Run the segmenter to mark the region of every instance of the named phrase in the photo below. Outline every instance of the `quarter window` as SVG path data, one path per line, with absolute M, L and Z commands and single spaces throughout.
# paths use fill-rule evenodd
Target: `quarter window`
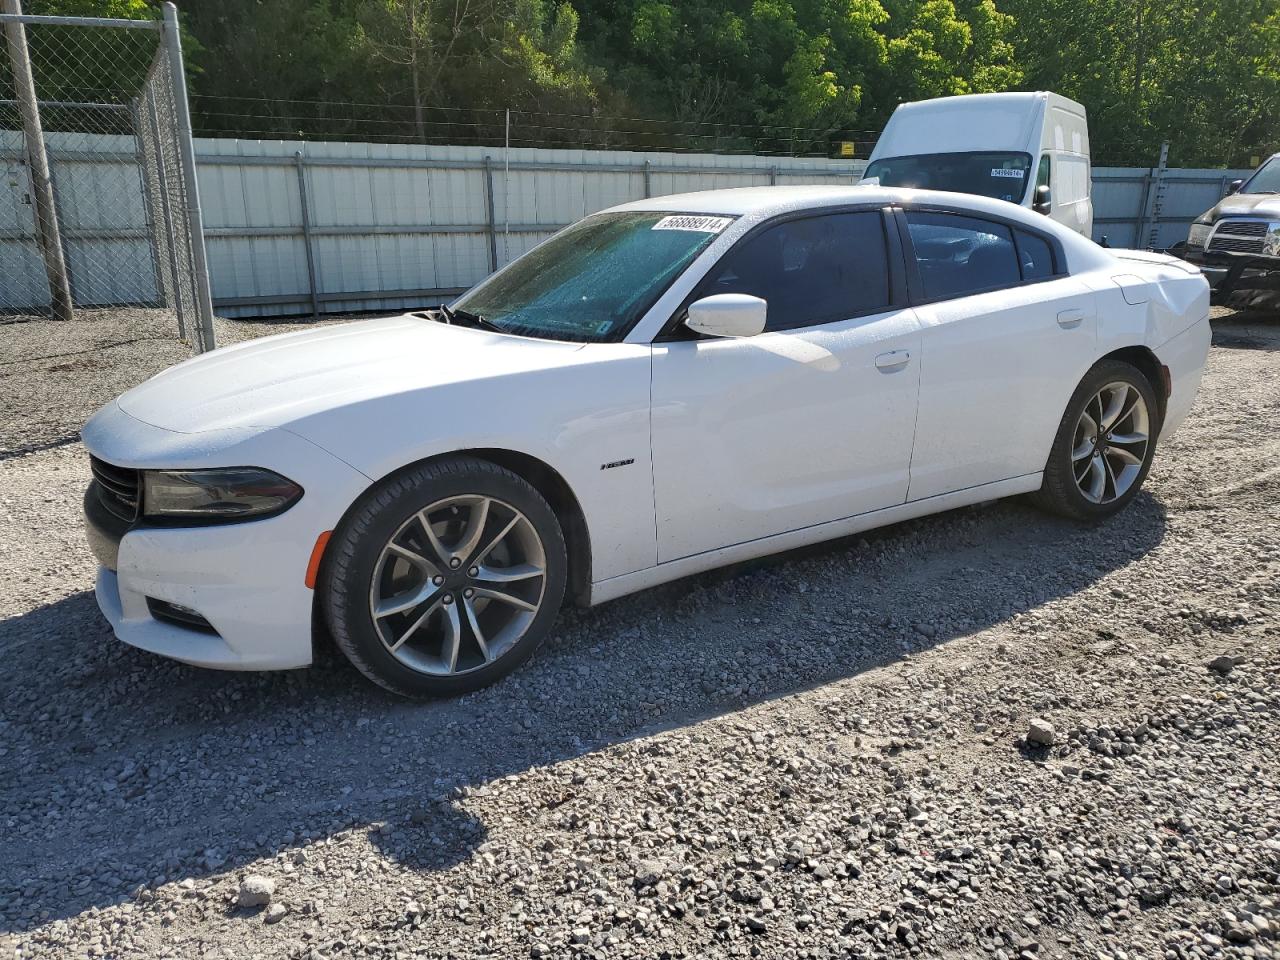
M 1047 241 L 1040 236 L 1021 230 L 1016 231 L 1018 253 L 1023 280 L 1036 280 L 1051 277 L 1055 273 L 1052 251 Z
M 1015 285 L 1021 282 L 1022 276 L 1010 228 L 1002 224 L 962 215 L 914 211 L 906 214 L 911 240 L 917 260 L 926 298 L 932 300 L 953 298 Z
M 890 288 L 883 218 L 879 210 L 826 215 L 792 220 L 768 227 L 733 249 L 712 273 L 702 294 L 746 293 L 768 301 L 766 331 L 788 330 L 860 316 L 890 307 Z

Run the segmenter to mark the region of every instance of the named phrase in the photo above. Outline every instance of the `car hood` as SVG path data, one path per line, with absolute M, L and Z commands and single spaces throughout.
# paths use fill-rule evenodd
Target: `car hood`
M 154 426 L 183 433 L 253 427 L 264 428 L 283 426 L 332 408 L 396 393 L 541 370 L 575 362 L 583 345 L 503 335 L 472 328 L 461 328 L 408 315 L 339 325 L 260 339 L 217 350 L 176 365 L 121 396 L 117 403 L 126 414 Z
M 1237 193 L 1223 198 L 1208 214 L 1214 220 L 1231 216 L 1248 216 L 1267 217 L 1280 221 L 1280 194 L 1268 194 L 1264 193 L 1250 194 Z

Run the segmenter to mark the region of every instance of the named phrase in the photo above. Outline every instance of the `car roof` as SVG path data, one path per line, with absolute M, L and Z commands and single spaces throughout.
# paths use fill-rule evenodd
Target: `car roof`
M 853 205 L 934 204 L 1038 224 L 1044 219 L 1006 201 L 969 194 L 939 191 L 855 185 L 811 185 L 807 186 L 768 186 L 721 189 L 670 195 L 625 203 L 600 212 L 645 211 L 667 211 L 675 213 L 695 213 L 764 219 L 780 214 L 813 209 Z
M 864 204 L 871 206 L 900 205 L 928 205 L 963 213 L 992 216 L 1055 235 L 1068 251 L 1074 265 L 1097 264 L 1108 257 L 1104 250 L 1071 229 L 1049 218 L 1007 201 L 970 194 L 940 191 L 852 185 L 769 186 L 732 188 L 669 195 L 630 202 L 600 211 L 604 213 L 647 211 L 740 217 L 738 225 L 747 227 L 778 215 Z

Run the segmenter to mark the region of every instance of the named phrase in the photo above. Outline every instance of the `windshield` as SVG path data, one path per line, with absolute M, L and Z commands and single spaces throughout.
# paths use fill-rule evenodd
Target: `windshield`
M 1273 157 L 1255 172 L 1239 192 L 1252 194 L 1269 193 L 1280 193 L 1280 158 Z
M 621 339 L 695 257 L 732 222 L 733 218 L 648 211 L 595 215 L 569 227 L 458 299 L 452 308 L 481 316 L 493 325 L 513 334 L 561 340 L 601 342 Z
M 863 175 L 864 179 L 878 178 L 881 186 L 941 190 L 972 194 L 1019 203 L 1024 195 L 1031 158 L 1028 154 L 1011 152 L 960 152 L 916 155 L 877 159 L 870 164 Z

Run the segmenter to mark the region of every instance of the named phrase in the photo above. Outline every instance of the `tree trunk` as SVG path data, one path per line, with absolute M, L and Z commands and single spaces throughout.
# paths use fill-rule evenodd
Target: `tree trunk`
M 419 47 L 417 27 L 417 5 L 416 0 L 410 0 L 409 13 L 410 70 L 411 70 L 415 128 L 418 141 L 424 143 L 426 139 L 425 134 L 424 109 L 421 93 L 421 82 L 419 56 Z
M 1146 54 L 1145 45 L 1145 39 L 1143 33 L 1143 19 L 1145 0 L 1140 0 L 1137 11 L 1135 45 L 1134 83 L 1133 87 L 1134 103 L 1134 110 L 1140 108 L 1141 98 L 1141 91 Z

